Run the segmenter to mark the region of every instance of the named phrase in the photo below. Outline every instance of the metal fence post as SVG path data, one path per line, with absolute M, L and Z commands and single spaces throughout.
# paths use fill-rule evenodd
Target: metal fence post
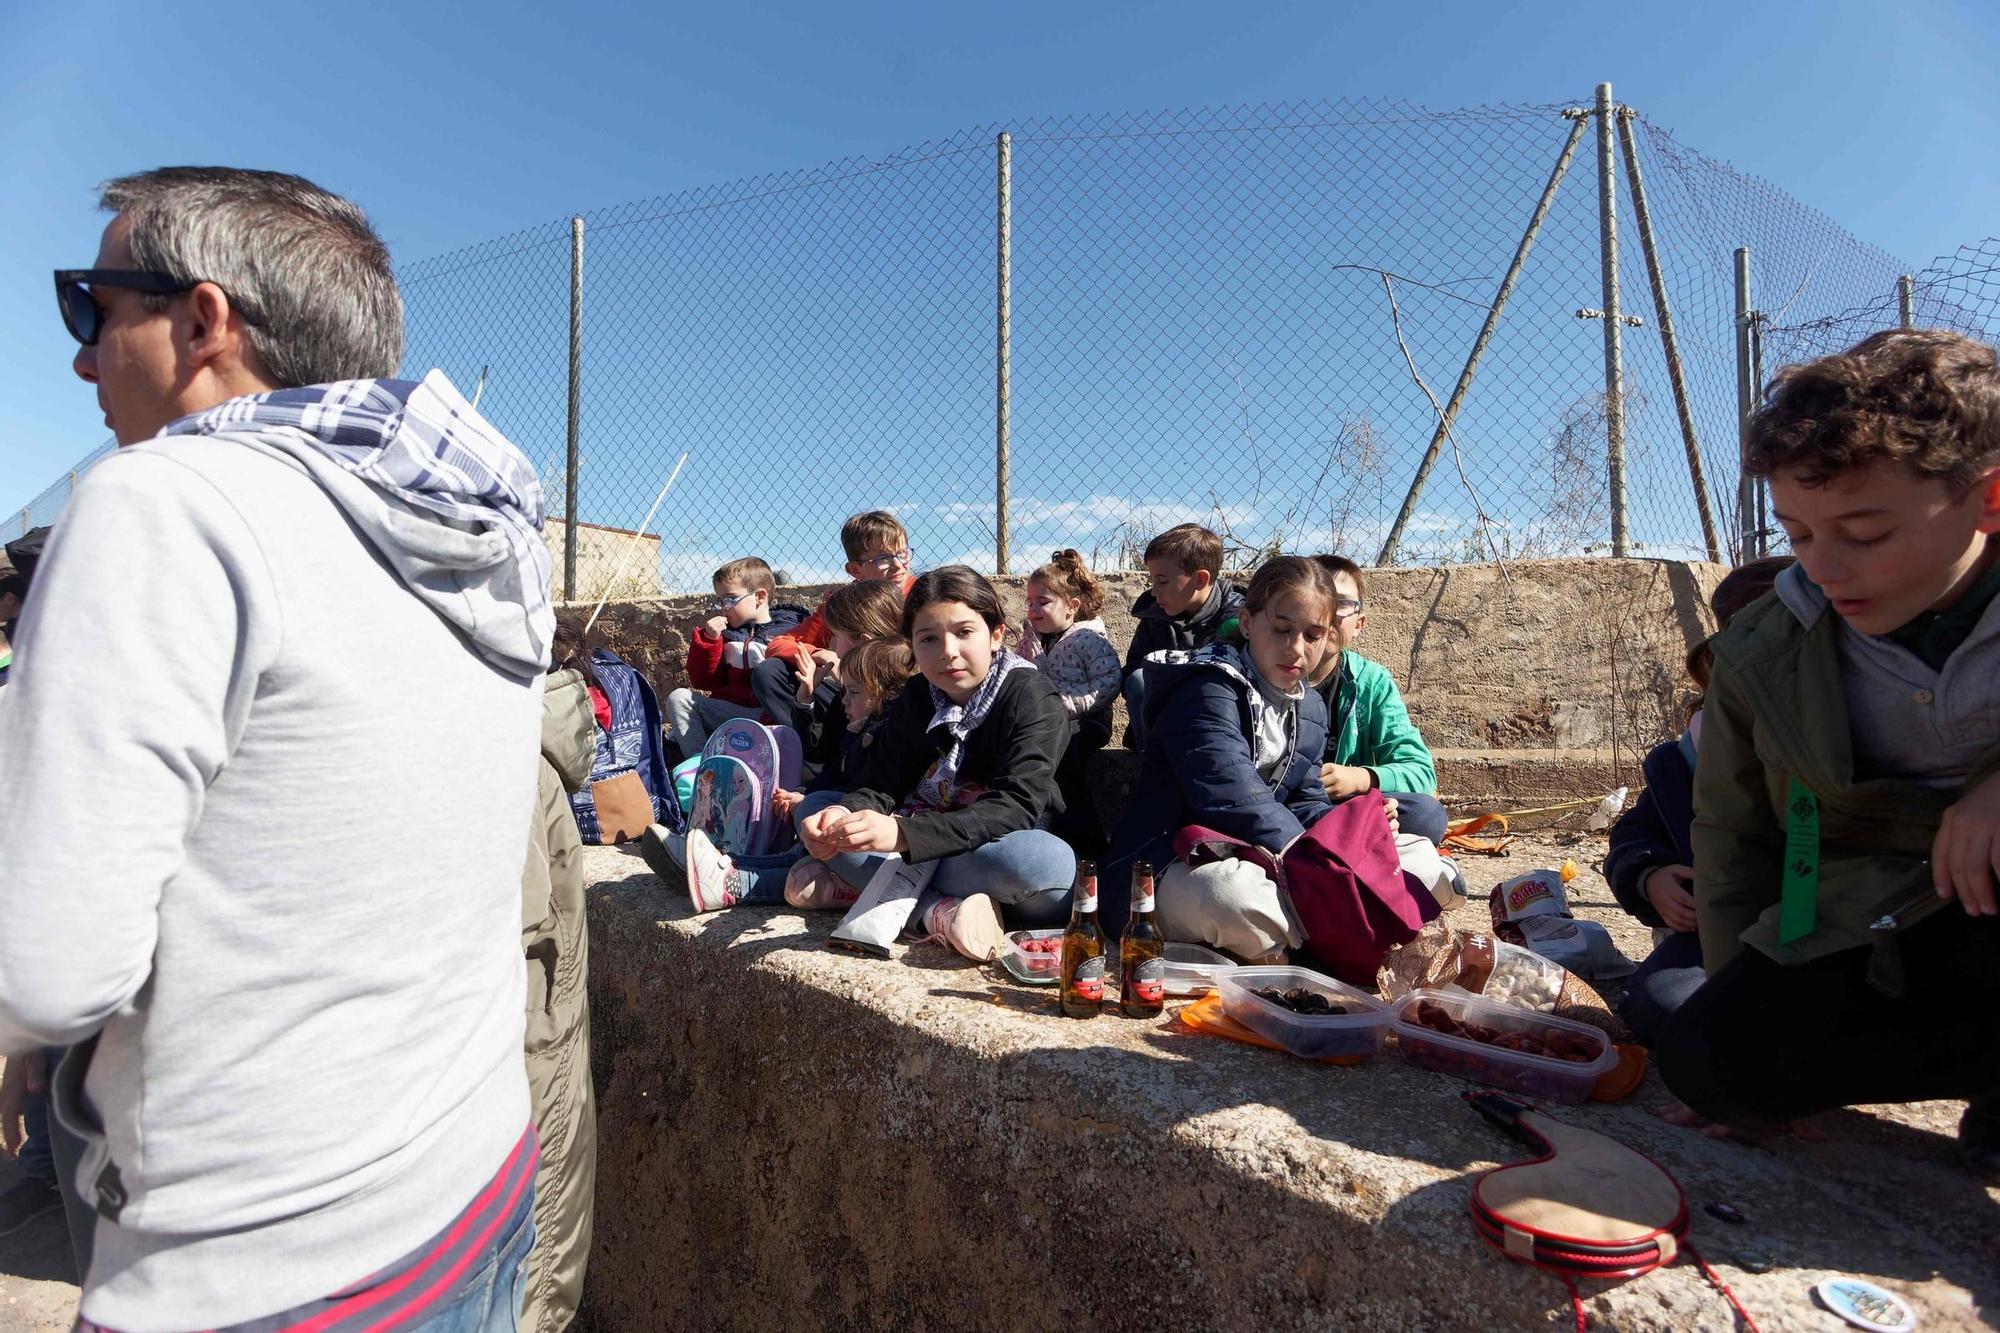
M 1914 300 L 1913 279 L 1911 275 L 1905 274 L 1898 277 L 1897 284 L 1900 325 L 1904 330 L 1914 328 Z
M 1770 555 L 1770 538 L 1772 531 L 1769 509 L 1769 484 L 1767 478 L 1755 478 L 1753 482 L 1755 522 L 1754 550 L 1760 559 Z M 1752 311 L 1749 318 L 1752 378 L 1759 401 L 1766 381 L 1766 372 L 1762 337 L 1767 318 L 1762 312 Z
M 1669 303 L 1631 123 L 1634 113 L 1628 106 L 1617 114 L 1620 140 L 1655 307 L 1664 354 L 1686 453 L 1708 559 L 1720 563 L 1722 556 L 1704 474 L 1704 470 Z
M 1571 161 L 1589 115 L 1587 111 L 1565 111 L 1572 126 L 1498 290 L 1397 515 L 1375 562 L 1380 567 L 1394 564 L 1401 536 L 1413 516 L 1429 475 L 1449 434 L 1519 276 Z
M 1753 481 L 1747 469 L 1748 425 L 1756 404 L 1758 390 L 1751 348 L 1750 250 L 1741 246 L 1734 251 L 1735 316 L 1739 427 L 1739 462 L 1737 563 L 1752 559 L 1756 519 Z
M 996 574 L 1006 575 L 1009 567 L 1010 409 L 1011 310 L 1011 135 L 1001 131 L 996 139 L 996 295 L 995 398 Z
M 1606 398 L 1606 424 L 1612 556 L 1625 557 L 1629 552 L 1625 480 L 1624 393 L 1622 374 L 1622 331 L 1617 260 L 1617 197 L 1613 147 L 1615 106 L 1610 82 L 1598 84 L 1596 92 L 1600 220 L 1600 241 Z
M 571 218 L 571 263 L 565 509 L 564 600 L 574 600 L 578 537 L 578 472 L 579 468 L 584 219 L 578 215 Z

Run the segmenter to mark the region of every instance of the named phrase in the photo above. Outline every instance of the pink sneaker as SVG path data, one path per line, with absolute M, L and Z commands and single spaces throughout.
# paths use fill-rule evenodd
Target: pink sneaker
M 1005 949 L 1005 932 L 992 899 L 986 894 L 974 894 L 962 899 L 944 897 L 926 911 L 924 925 L 928 938 L 945 942 L 964 957 L 981 962 L 996 960 Z
M 739 879 L 741 872 L 736 871 L 728 857 L 717 850 L 711 840 L 700 829 L 690 829 L 685 842 L 686 878 L 693 907 L 697 913 L 710 913 L 734 906 L 740 897 Z
M 802 910 L 846 909 L 859 899 L 860 893 L 822 862 L 806 858 L 795 863 L 788 873 L 784 892 L 787 903 Z

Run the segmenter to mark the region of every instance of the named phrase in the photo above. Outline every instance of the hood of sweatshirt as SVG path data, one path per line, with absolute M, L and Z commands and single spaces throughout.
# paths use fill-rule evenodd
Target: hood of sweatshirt
M 168 425 L 162 435 L 207 435 L 257 449 L 296 466 L 319 485 L 408 589 L 462 635 L 472 649 L 497 668 L 527 679 L 545 669 L 554 626 L 550 552 L 542 538 L 543 492 L 530 461 L 469 405 L 439 370 L 421 380 L 352 380 L 236 398 Z
M 1256 670 L 1246 646 L 1221 640 L 1194 650 L 1172 649 L 1150 653 L 1146 658 L 1145 722 L 1149 731 L 1154 729 L 1168 699 L 1193 677 L 1219 672 L 1244 687 L 1251 718 L 1249 737 L 1258 770 L 1264 774 L 1295 748 L 1298 726 L 1298 705 L 1308 690 L 1303 684 L 1287 695 L 1265 680 Z

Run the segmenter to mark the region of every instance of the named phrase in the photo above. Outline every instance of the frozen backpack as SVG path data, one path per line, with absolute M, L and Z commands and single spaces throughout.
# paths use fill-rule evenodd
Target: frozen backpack
M 756 773 L 744 761 L 727 754 L 704 755 L 696 771 L 693 802 L 689 817 L 690 828 L 701 831 L 717 850 L 727 855 L 760 855 L 770 821 L 769 797 Z
M 678 831 L 684 824 L 673 798 L 671 776 L 666 762 L 661 713 L 654 690 L 641 674 L 608 649 L 598 648 L 591 655 L 591 671 L 609 703 L 610 728 L 597 730 L 589 779 L 570 799 L 581 839 L 586 844 L 611 844 L 637 838 L 648 823 L 661 822 Z
M 743 764 L 757 780 L 759 791 L 767 802 L 777 790 L 798 790 L 801 781 L 802 747 L 795 731 L 782 725 L 767 726 L 745 718 L 727 721 L 711 733 L 703 751 L 704 761 L 711 757 L 729 757 Z M 780 850 L 792 840 L 784 821 L 770 817 L 767 810 L 759 825 L 761 833 L 755 844 L 734 849 L 741 855 L 764 855 Z

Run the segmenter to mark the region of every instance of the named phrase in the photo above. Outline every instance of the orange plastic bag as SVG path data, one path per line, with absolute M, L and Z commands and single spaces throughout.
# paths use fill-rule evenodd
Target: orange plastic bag
M 1192 1030 L 1223 1037 L 1266 1049 L 1282 1051 L 1282 1047 L 1231 1018 L 1224 1010 L 1219 993 L 1212 993 L 1179 1009 L 1175 1014 L 1179 1022 Z M 1327 1057 L 1319 1062 L 1336 1065 L 1349 1066 L 1364 1063 L 1368 1056 Z

